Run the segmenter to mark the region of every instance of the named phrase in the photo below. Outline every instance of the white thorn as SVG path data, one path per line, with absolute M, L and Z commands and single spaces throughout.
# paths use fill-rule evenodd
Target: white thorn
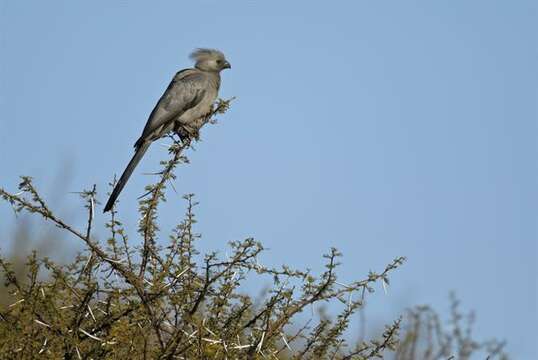
M 51 326 L 43 322 L 36 319 L 34 321 L 39 324 L 46 327 L 51 328 Z
M 81 328 L 79 328 L 79 332 L 80 331 L 89 337 L 97 341 L 98 341 L 102 342 L 103 340 L 89 333 Z

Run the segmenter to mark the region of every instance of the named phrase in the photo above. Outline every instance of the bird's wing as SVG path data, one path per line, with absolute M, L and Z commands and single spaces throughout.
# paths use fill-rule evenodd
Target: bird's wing
M 137 147 L 143 142 L 147 140 L 151 140 L 155 133 L 163 125 L 175 119 L 189 109 L 197 105 L 204 97 L 207 80 L 203 73 L 196 69 L 187 69 L 178 72 L 175 76 L 151 113 L 146 124 L 141 136 L 134 146 Z

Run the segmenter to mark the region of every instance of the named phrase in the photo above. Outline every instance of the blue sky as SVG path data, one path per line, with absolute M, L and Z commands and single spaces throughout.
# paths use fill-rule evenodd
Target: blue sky
M 285 263 L 322 271 L 321 255 L 333 245 L 344 253 L 341 281 L 354 280 L 404 254 L 410 261 L 394 275 L 388 295 L 376 294 L 367 313 L 390 321 L 407 306 L 425 302 L 447 314 L 449 290 L 455 290 L 466 308 L 477 310 L 477 337 L 503 337 L 515 359 L 536 359 L 537 283 L 536 212 L 537 154 L 537 4 L 532 1 L 458 1 L 226 2 L 218 1 L 92 2 L 2 0 L 0 11 L 0 136 L 1 186 L 15 191 L 19 175 L 33 175 L 46 194 L 55 188 L 66 215 L 76 223 L 83 219 L 73 192 L 96 184 L 103 194 L 114 173 L 121 173 L 151 109 L 176 71 L 190 65 L 187 55 L 195 47 L 215 47 L 224 51 L 234 67 L 223 74 L 222 97 L 238 97 L 219 124 L 203 130 L 203 140 L 190 155 L 191 164 L 178 169 L 177 192 L 197 193 L 202 249 L 224 249 L 227 241 L 253 236 L 270 249 L 262 261 L 274 265 Z M 166 157 L 166 148 L 154 144 L 121 195 L 120 211 L 127 226 L 136 229 L 136 199 L 151 178 L 142 174 L 157 170 L 158 161 Z M 180 196 L 169 190 L 170 200 L 162 207 L 163 235 L 180 219 L 184 209 Z M 1 206 L 0 229 L 6 232 L 15 221 L 9 208 Z M 68 185 L 58 188 L 69 177 Z

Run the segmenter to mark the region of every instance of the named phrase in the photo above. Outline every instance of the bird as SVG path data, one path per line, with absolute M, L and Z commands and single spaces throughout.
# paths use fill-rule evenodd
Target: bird
M 218 94 L 221 81 L 220 72 L 225 69 L 231 69 L 231 65 L 220 50 L 206 48 L 197 48 L 190 55 L 190 59 L 194 61 L 194 67 L 178 71 L 150 114 L 141 135 L 134 144 L 135 152 L 114 188 L 104 208 L 104 213 L 111 209 L 131 175 L 152 142 L 167 135 L 171 132 L 177 133 L 182 141 L 188 138 L 197 136 L 199 130 L 204 123 L 204 119 L 211 111 Z

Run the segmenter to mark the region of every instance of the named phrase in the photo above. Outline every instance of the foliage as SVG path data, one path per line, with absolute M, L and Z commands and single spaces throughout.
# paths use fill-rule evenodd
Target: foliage
M 456 299 L 455 295 L 451 293 L 451 307 L 449 323 L 444 326 L 437 313 L 431 307 L 424 305 L 408 309 L 405 315 L 405 324 L 402 330 L 404 334 L 401 338 L 393 360 L 412 360 L 416 359 L 427 360 L 468 360 L 472 358 L 483 359 L 493 359 L 506 360 L 510 358 L 504 351 L 505 343 L 494 339 L 480 342 L 473 338 L 472 333 L 475 317 L 473 311 L 464 316 L 459 309 L 460 302 Z
M 170 160 L 162 162 L 158 181 L 146 188 L 147 192 L 140 202 L 138 234 L 141 246 L 132 247 L 115 207 L 106 226 L 109 236 L 105 244 L 98 242 L 93 235 L 94 215 L 98 204 L 96 186 L 80 193 L 87 213 L 87 222 L 84 230 L 79 230 L 54 214 L 33 184 L 31 177 L 23 177 L 17 195 L 0 189 L 0 196 L 11 205 L 16 213 L 27 212 L 40 216 L 83 242 L 86 250 L 65 266 L 46 258 L 39 258 L 35 252 L 28 257 L 25 276 L 21 277 L 5 257 L 0 257 L 0 270 L 10 297 L 9 305 L 0 306 L 0 353 L 3 358 L 33 359 L 38 355 L 48 358 L 83 359 L 241 359 L 279 358 L 310 359 L 369 359 L 382 357 L 389 351 L 395 351 L 396 359 L 440 359 L 432 355 L 416 357 L 419 351 L 432 353 L 433 345 L 422 345 L 419 331 L 424 325 L 432 333 L 429 320 L 422 320 L 418 314 L 431 314 L 426 310 L 410 311 L 411 329 L 404 334 L 402 346 L 397 347 L 403 319 L 397 319 L 389 325 L 378 339 L 349 344 L 345 332 L 354 313 L 363 308 L 365 296 L 374 291 L 374 283 L 388 284 L 390 274 L 404 262 L 404 257 L 396 258 L 379 273 L 371 272 L 363 279 L 347 284 L 338 283 L 337 271 L 341 254 L 333 248 L 324 256 L 325 270 L 317 276 L 310 271 L 294 269 L 285 265 L 278 268 L 267 267 L 259 263 L 258 256 L 265 251 L 260 243 L 251 238 L 229 243 L 229 255 L 223 256 L 213 252 L 201 257 L 196 248 L 199 237 L 194 228 L 196 221 L 194 196 L 186 195 L 186 215 L 170 235 L 166 246 L 158 245 L 158 205 L 165 200 L 166 183 L 174 179 L 173 169 L 188 159 L 182 153 L 191 146 L 191 139 L 183 142 L 174 139 L 170 151 Z M 258 301 L 239 291 L 248 276 L 269 279 L 272 284 L 265 297 Z M 319 304 L 335 304 L 342 310 L 334 319 L 320 317 L 300 326 L 299 315 Z M 230 101 L 220 101 L 205 121 L 211 122 L 212 116 L 226 111 Z M 440 356 L 448 357 L 451 347 L 441 344 Z M 468 345 L 466 333 L 457 333 L 463 344 Z M 477 342 L 468 346 L 476 350 Z

